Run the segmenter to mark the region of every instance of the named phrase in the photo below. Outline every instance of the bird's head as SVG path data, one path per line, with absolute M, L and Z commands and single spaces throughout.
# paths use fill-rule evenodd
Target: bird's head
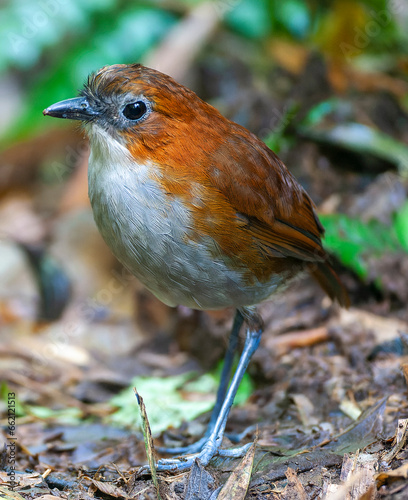
M 151 156 L 152 152 L 163 148 L 170 143 L 179 142 L 186 137 L 191 143 L 192 123 L 210 127 L 214 125 L 209 123 L 208 110 L 219 115 L 216 110 L 204 102 L 194 93 L 165 74 L 138 64 L 106 66 L 91 75 L 78 97 L 62 101 L 52 105 L 43 111 L 43 115 L 82 121 L 90 137 L 91 145 L 108 146 L 112 150 L 112 144 L 120 145 L 126 148 L 132 156 L 138 159 Z

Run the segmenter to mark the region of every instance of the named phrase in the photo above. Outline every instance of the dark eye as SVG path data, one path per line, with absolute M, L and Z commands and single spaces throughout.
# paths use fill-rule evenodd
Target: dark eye
M 122 112 L 125 117 L 130 120 L 137 120 L 141 118 L 146 112 L 147 108 L 146 104 L 142 101 L 138 101 L 126 105 Z

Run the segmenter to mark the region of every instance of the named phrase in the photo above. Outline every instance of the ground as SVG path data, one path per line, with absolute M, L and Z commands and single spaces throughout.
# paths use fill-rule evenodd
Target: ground
M 406 161 L 395 160 L 395 148 L 407 140 L 408 119 L 400 100 L 408 85 L 397 75 L 371 80 L 361 72 L 347 72 L 341 65 L 330 66 L 322 55 L 295 46 L 289 56 L 288 45 L 276 43 L 269 48 L 278 64 L 257 74 L 243 58 L 220 52 L 217 59 L 203 57 L 190 68 L 190 83 L 202 97 L 218 105 L 223 113 L 263 137 L 278 153 L 313 198 L 328 230 L 327 244 L 333 255 L 333 263 L 350 294 L 351 306 L 347 311 L 333 304 L 307 275 L 259 309 L 266 324 L 261 344 L 250 365 L 240 405 L 233 407 L 226 430 L 233 434 L 245 431 L 241 442 L 254 443 L 244 458 L 233 460 L 215 458 L 206 469 L 198 464 L 183 474 L 157 474 L 157 484 L 139 467 L 147 461 L 136 401 L 131 389 L 135 385 L 145 401 L 156 447 L 190 444 L 204 432 L 216 387 L 214 379 L 226 347 L 233 310 L 208 313 L 164 306 L 120 267 L 96 231 L 86 194 L 87 143 L 76 129 L 56 129 L 10 147 L 2 156 L 2 165 L 12 165 L 0 175 L 0 230 L 6 236 L 0 243 L 0 320 L 2 327 L 0 358 L 2 436 L 5 447 L 1 456 L 0 491 L 2 498 L 81 499 L 93 498 L 191 499 L 402 499 L 408 496 L 408 394 L 408 256 L 386 232 L 395 222 L 407 198 Z M 383 150 L 358 140 L 356 129 L 338 127 L 352 123 L 373 127 L 396 141 Z M 340 235 L 348 243 L 367 249 L 348 259 L 335 246 L 331 226 L 337 213 L 345 217 Z M 323 101 L 330 112 L 320 110 L 317 128 L 311 125 L 310 109 Z M 212 49 L 225 46 L 227 34 L 215 36 Z M 181 382 L 186 373 L 199 383 L 186 388 Z M 110 399 L 131 387 L 115 404 Z M 289 64 L 301 56 L 302 65 Z M 225 437 L 223 447 L 233 446 Z

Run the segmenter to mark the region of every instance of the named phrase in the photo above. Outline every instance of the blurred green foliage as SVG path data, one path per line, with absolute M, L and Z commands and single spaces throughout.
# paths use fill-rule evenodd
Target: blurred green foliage
M 140 425 L 140 418 L 136 400 L 134 396 L 133 388 L 135 387 L 144 400 L 151 429 L 153 435 L 157 435 L 169 427 L 179 427 L 183 422 L 193 420 L 198 416 L 212 409 L 218 384 L 218 377 L 213 373 L 209 373 L 196 377 L 195 373 L 191 372 L 168 377 L 135 377 L 129 387 L 111 399 L 111 404 L 118 409 L 106 419 L 110 423 L 114 423 L 122 427 L 125 426 L 132 427 Z M 234 401 L 235 405 L 244 403 L 253 392 L 253 387 L 248 374 L 245 374 Z M 221 366 L 217 372 L 221 372 Z M 203 397 L 197 397 L 198 393 Z
M 68 407 L 60 409 L 53 409 L 48 407 L 32 405 L 25 405 L 26 414 L 41 420 L 46 420 L 50 422 L 58 423 L 60 425 L 70 425 L 75 426 L 84 424 L 83 412 L 79 408 L 75 407 Z
M 74 95 L 89 73 L 107 64 L 143 61 L 146 55 L 180 20 L 185 12 L 205 0 L 132 0 L 4 0 L 1 8 L 0 25 L 0 72 L 12 72 L 21 76 L 25 98 L 20 114 L 16 113 L 15 122 L 11 124 L 1 142 L 6 144 L 35 132 L 40 127 L 52 126 L 42 120 L 41 110 L 49 104 Z M 224 29 L 229 29 L 241 36 L 251 39 L 262 46 L 270 37 L 279 34 L 311 44 L 316 43 L 318 33 L 327 25 L 331 26 L 330 16 L 335 11 L 347 13 L 348 0 L 339 0 L 332 2 L 316 2 L 312 0 L 212 0 L 215 9 L 224 23 Z M 388 51 L 393 48 L 404 47 L 408 34 L 391 19 L 381 25 L 381 36 L 371 37 L 366 52 L 374 51 L 379 47 Z M 354 3 L 364 9 L 366 22 L 371 22 L 375 13 L 388 12 L 387 0 L 360 0 Z M 327 36 L 318 43 L 334 43 Z
M 408 200 L 399 211 L 395 214 L 395 218 L 393 227 L 396 233 L 398 240 L 404 249 L 408 254 Z
M 15 412 L 14 414 L 12 410 L 9 414 L 13 417 L 21 417 L 26 415 L 26 412 L 22 404 L 14 391 L 4 381 L 0 381 L 0 411 L 7 415 L 9 406 Z
M 386 254 L 408 252 L 408 202 L 394 214 L 393 224 L 389 226 L 382 223 L 377 220 L 366 222 L 340 214 L 321 215 L 320 218 L 326 230 L 324 246 L 332 253 L 347 267 L 351 269 L 361 278 L 366 281 L 372 278 L 371 270 L 374 262 Z M 408 177 L 408 147 L 390 136 L 366 125 L 347 121 L 349 104 L 344 99 L 335 98 L 321 102 L 312 108 L 297 128 L 302 136 L 329 145 L 363 155 L 369 155 L 387 161 L 398 169 L 402 179 Z M 378 288 L 382 289 L 381 275 L 374 280 Z M 335 116 L 342 117 L 342 123 L 336 124 Z
M 228 25 L 239 33 L 250 38 L 261 38 L 270 34 L 272 27 L 272 20 L 268 13 L 268 0 L 259 0 L 256 2 L 249 0 L 243 0 L 238 2 L 235 2 L 234 7 L 227 12 L 226 17 L 226 21 Z
M 321 102 L 311 108 L 306 116 L 297 127 L 302 136 L 316 141 L 361 154 L 368 154 L 395 165 L 404 177 L 408 177 L 408 146 L 388 135 L 370 126 L 352 121 L 348 115 L 351 104 L 344 99 L 332 98 Z M 326 118 L 331 121 L 330 125 L 324 122 Z
M 13 66 L 27 72 L 31 69 L 26 95 L 27 105 L 24 109 L 24 113 L 8 133 L 8 139 L 17 138 L 30 133 L 43 123 L 41 111 L 51 103 L 76 95 L 77 91 L 90 72 L 108 64 L 138 61 L 162 38 L 175 23 L 177 19 L 176 15 L 165 10 L 145 6 L 136 1 L 120 7 L 117 0 L 51 0 L 35 3 L 25 0 L 19 0 L 8 5 L 2 19 L 11 18 L 10 28 L 2 30 L 3 45 L 7 49 L 0 54 L 0 67 L 4 70 L 6 66 Z
M 351 269 L 361 278 L 366 281 L 369 277 L 371 267 L 376 259 L 380 259 L 384 254 L 408 253 L 408 201 L 395 215 L 393 225 L 390 227 L 376 220 L 372 220 L 367 223 L 341 214 L 319 215 L 326 231 L 324 242 L 326 248 L 332 253 L 347 267 Z M 381 276 L 376 279 L 377 286 L 381 289 Z

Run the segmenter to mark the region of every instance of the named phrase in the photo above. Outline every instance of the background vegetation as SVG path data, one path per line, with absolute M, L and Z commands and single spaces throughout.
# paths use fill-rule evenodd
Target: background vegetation
M 152 485 L 128 471 L 145 460 L 140 434 L 135 435 L 136 405 L 128 388 L 136 384 L 145 400 L 153 431 L 164 444 L 182 444 L 204 432 L 205 412 L 211 408 L 232 311 L 208 313 L 166 308 L 120 267 L 96 231 L 87 196 L 87 140 L 75 124 L 43 117 L 42 110 L 54 102 L 75 96 L 90 73 L 108 64 L 140 62 L 166 72 L 218 108 L 224 115 L 250 129 L 277 152 L 315 201 L 326 232 L 325 244 L 350 294 L 352 310 L 338 312 L 311 281 L 303 281 L 261 308 L 267 330 L 232 413 L 232 431 L 241 430 L 258 419 L 265 424 L 259 441 L 272 455 L 257 453 L 248 498 L 306 498 L 344 487 L 344 496 L 356 484 L 346 470 L 359 470 L 359 450 L 376 440 L 367 482 L 352 494 L 381 490 L 390 497 L 396 483 L 374 476 L 375 470 L 395 469 L 406 479 L 407 453 L 398 434 L 399 449 L 392 454 L 378 436 L 380 421 L 389 437 L 408 412 L 405 384 L 408 320 L 408 3 L 396 0 L 2 0 L 0 14 L 0 318 L 2 338 L 0 368 L 2 424 L 6 425 L 8 393 L 16 392 L 21 447 L 18 462 L 22 482 L 32 488 L 31 497 L 50 493 L 52 484 L 42 482 L 47 468 L 60 471 L 66 484 L 53 481 L 84 499 L 100 476 L 113 488 L 142 489 Z M 236 463 L 216 464 L 223 471 L 216 479 L 222 484 Z M 288 472 L 296 454 L 301 485 Z M 330 450 L 319 455 L 315 448 L 335 437 Z M 317 476 L 309 475 L 307 461 L 314 464 Z M 81 463 L 96 473 L 83 477 L 82 467 Z

